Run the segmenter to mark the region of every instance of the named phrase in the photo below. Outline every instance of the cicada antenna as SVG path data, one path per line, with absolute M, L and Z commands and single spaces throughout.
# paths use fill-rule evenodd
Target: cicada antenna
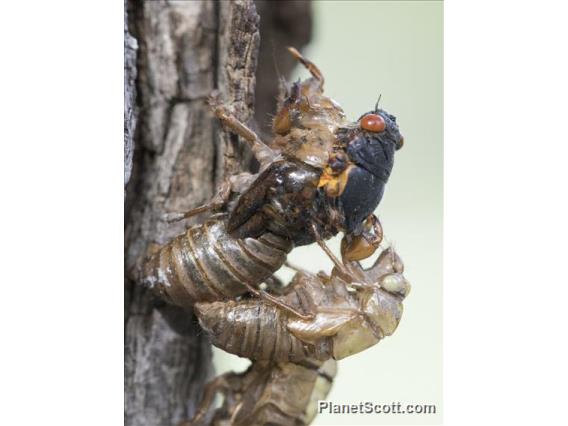
M 380 102 L 382 95 L 383 94 L 379 94 L 378 98 L 376 102 L 374 111 L 377 112 L 378 112 L 378 106 Z

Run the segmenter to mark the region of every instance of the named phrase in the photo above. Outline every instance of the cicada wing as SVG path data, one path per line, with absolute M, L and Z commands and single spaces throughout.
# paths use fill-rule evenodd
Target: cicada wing
M 262 218 L 261 211 L 266 202 L 267 194 L 270 188 L 274 186 L 276 178 L 276 169 L 279 163 L 273 163 L 258 175 L 258 176 L 240 196 L 235 206 L 230 214 L 227 226 L 228 231 L 232 234 L 243 234 L 242 237 L 255 237 L 254 233 L 261 234 L 264 228 L 265 222 Z M 238 228 L 243 228 L 245 231 Z

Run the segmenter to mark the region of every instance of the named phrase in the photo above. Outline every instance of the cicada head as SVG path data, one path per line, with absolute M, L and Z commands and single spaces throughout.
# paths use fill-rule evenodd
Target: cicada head
M 404 140 L 401 134 L 398 126 L 396 122 L 396 117 L 381 109 L 375 109 L 364 114 L 357 120 L 360 128 L 367 135 L 383 143 L 391 143 L 396 151 L 403 146 Z
M 401 272 L 391 272 L 383 272 L 374 284 L 359 288 L 356 295 L 364 314 L 352 320 L 339 329 L 333 340 L 333 357 L 338 360 L 362 351 L 394 333 L 400 322 L 403 312 L 403 306 L 402 301 L 410 289 L 410 285 Z
M 382 200 L 385 188 L 393 168 L 395 151 L 401 147 L 403 142 L 395 117 L 380 109 L 376 109 L 363 115 L 355 122 L 339 127 L 335 132 L 334 150 L 345 153 L 347 157 L 346 167 L 338 176 L 337 181 L 341 184 L 336 194 L 327 190 L 328 197 L 338 197 L 338 204 L 344 219 L 343 227 L 346 232 L 358 235 L 362 231 L 361 224 L 366 217 L 373 213 Z
M 387 182 L 394 164 L 394 153 L 403 146 L 403 139 L 396 122 L 396 118 L 385 111 L 377 109 L 364 114 L 355 122 L 338 129 L 336 133 L 337 143 L 346 151 L 349 158 L 353 163 L 383 183 Z
M 392 247 L 383 251 L 372 267 L 363 270 L 364 277 L 372 284 L 373 291 L 364 296 L 364 309 L 367 317 L 373 328 L 378 331 L 384 336 L 391 335 L 396 329 L 400 321 L 403 310 L 402 300 L 409 294 L 411 286 L 404 276 L 403 271 L 404 267 L 400 258 Z
M 361 265 L 359 261 L 349 262 L 345 265 L 350 273 L 348 277 L 340 276 L 343 280 L 356 287 L 363 289 L 363 293 L 371 293 L 379 290 L 387 292 L 396 297 L 401 301 L 409 294 L 411 287 L 410 283 L 406 279 L 403 274 L 404 266 L 401 259 L 392 247 L 383 250 L 372 266 L 365 268 Z M 334 273 L 338 276 L 338 271 L 334 268 Z
M 402 274 L 404 271 L 404 265 L 401 258 L 396 252 L 393 247 L 389 247 L 384 249 L 370 268 L 362 268 L 362 272 L 367 282 L 379 285 L 383 277 L 387 276 L 387 274 Z

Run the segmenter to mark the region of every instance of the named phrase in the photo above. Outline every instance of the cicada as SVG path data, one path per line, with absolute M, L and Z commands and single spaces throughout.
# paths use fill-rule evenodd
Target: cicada
M 336 102 L 323 94 L 324 76 L 318 68 L 291 47 L 290 52 L 310 71 L 311 77 L 304 81 L 295 82 L 287 88 L 273 121 L 274 138 L 267 144 L 249 127 L 234 116 L 229 105 L 224 104 L 215 97 L 211 99 L 213 112 L 227 130 L 236 134 L 249 145 L 261 168 L 257 174 L 244 173 L 228 177 L 217 194 L 211 201 L 188 212 L 170 214 L 170 219 L 184 219 L 204 212 L 213 216 L 204 223 L 193 227 L 161 248 L 146 261 L 141 274 L 141 281 L 175 304 L 189 306 L 196 302 L 227 299 L 249 292 L 283 306 L 281 302 L 258 290 L 258 286 L 282 266 L 288 253 L 293 247 L 316 242 L 333 258 L 324 241 L 341 231 L 345 233 L 341 252 L 347 260 L 359 260 L 370 256 L 378 247 L 382 239 L 380 223 L 372 213 L 380 202 L 394 163 L 394 152 L 404 144 L 395 118 L 377 106 L 354 122 L 348 122 L 342 109 Z M 286 305 L 288 310 L 305 319 L 298 311 Z

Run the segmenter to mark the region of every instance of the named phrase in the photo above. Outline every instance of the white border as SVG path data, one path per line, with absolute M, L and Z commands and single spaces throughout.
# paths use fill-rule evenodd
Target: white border
M 447 2 L 445 21 L 445 374 L 445 425 L 510 424 L 545 425 L 566 424 L 566 290 L 566 172 L 567 116 L 566 15 L 560 2 Z M 1 226 L 2 294 L 4 303 L 0 311 L 2 343 L 0 424 L 119 425 L 123 419 L 122 214 L 122 100 L 122 3 L 10 2 L 3 6 L 0 22 L 2 73 L 0 80 L 2 163 L 0 173 L 3 201 Z
M 445 250 L 444 387 L 445 425 L 548 425 L 568 423 L 566 404 L 566 301 L 566 223 L 567 217 L 566 134 L 567 110 L 566 13 L 561 11 L 560 2 L 450 1 L 445 6 Z
M 5 2 L 0 13 L 1 72 L 0 181 L 2 198 L 0 243 L 2 264 L 0 321 L 2 341 L 0 369 L 0 425 L 56 424 L 61 425 L 117 425 L 123 422 L 123 119 L 123 2 Z

